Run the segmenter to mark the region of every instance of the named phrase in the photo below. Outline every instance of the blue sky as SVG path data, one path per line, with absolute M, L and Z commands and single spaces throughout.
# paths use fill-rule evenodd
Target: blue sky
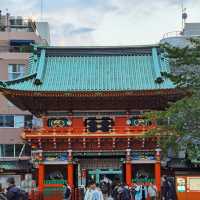
M 51 37 L 52 45 L 64 45 L 68 46 L 77 45 L 133 45 L 150 44 L 158 42 L 162 38 L 164 33 L 181 29 L 181 0 L 43 0 L 43 20 L 49 22 L 51 30 Z M 0 9 L 5 13 L 7 8 L 12 15 L 21 15 L 27 18 L 32 18 L 37 20 L 41 20 L 40 5 L 40 0 L 0 0 Z M 185 0 L 185 7 L 187 8 L 188 16 L 188 22 L 200 22 L 200 0 Z

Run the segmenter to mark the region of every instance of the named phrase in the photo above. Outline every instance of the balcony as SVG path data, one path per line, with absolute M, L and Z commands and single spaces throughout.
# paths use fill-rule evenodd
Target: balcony
M 156 128 L 156 124 L 154 120 L 150 121 L 140 117 L 140 118 L 126 116 L 104 117 L 94 117 L 83 116 L 79 117 L 57 117 L 43 119 L 43 126 L 24 129 L 22 136 L 31 145 L 32 149 L 41 149 L 45 151 L 50 151 L 53 149 L 58 151 L 62 151 L 67 149 L 71 149 L 74 151 L 106 151 L 110 150 L 115 151 L 124 151 L 128 148 L 140 149 L 145 147 L 147 149 L 153 149 L 156 145 L 156 138 L 154 137 L 149 138 L 145 139 L 139 136 L 143 135 L 149 130 Z
M 96 131 L 98 132 L 87 132 L 86 128 L 84 127 L 78 127 L 58 128 L 42 128 L 24 129 L 22 136 L 23 139 L 35 139 L 39 138 L 48 139 L 55 138 L 59 139 L 64 138 L 97 138 L 95 137 L 102 138 L 109 138 L 116 137 L 121 138 L 133 136 L 140 136 L 144 134 L 148 131 L 157 127 L 153 124 L 149 126 L 141 126 L 133 127 L 126 125 L 128 126 L 115 126 L 108 132 Z
M 145 148 L 150 149 L 154 148 L 156 145 L 156 138 L 154 137 L 144 139 L 140 136 L 144 135 L 149 130 L 156 128 L 156 124 L 155 120 L 148 120 L 141 116 L 126 115 L 116 116 L 111 115 L 101 116 L 96 115 L 92 116 L 79 116 L 57 117 L 49 117 L 43 118 L 43 125 L 31 128 L 24 129 L 22 136 L 31 145 L 32 149 L 40 149 L 48 151 L 54 149 L 61 151 L 68 149 L 72 149 L 76 151 L 106 151 L 110 150 L 115 151 L 125 151 L 127 148 L 134 147 L 134 149 L 140 149 L 145 146 Z

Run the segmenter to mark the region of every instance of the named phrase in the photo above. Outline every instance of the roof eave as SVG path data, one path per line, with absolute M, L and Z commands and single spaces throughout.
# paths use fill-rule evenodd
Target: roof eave
M 183 94 L 183 91 L 176 88 L 149 90 L 135 90 L 125 91 L 127 90 L 121 91 L 42 91 L 22 90 L 18 90 L 6 88 L 1 87 L 3 88 L 0 88 L 0 91 L 7 95 L 22 96 L 36 96 L 41 97 L 39 96 L 56 97 L 54 96 L 61 97 L 98 97 L 123 96 L 143 96 L 166 95 L 170 95 Z

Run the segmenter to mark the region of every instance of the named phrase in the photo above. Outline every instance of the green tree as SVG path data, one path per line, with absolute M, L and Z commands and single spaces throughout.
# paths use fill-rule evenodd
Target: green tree
M 162 75 L 171 79 L 176 85 L 178 90 L 183 90 L 185 94 L 185 97 L 178 101 L 174 103 L 169 102 L 170 106 L 164 111 L 150 113 L 150 116 L 156 115 L 158 122 L 158 128 L 151 133 L 160 135 L 160 145 L 165 154 L 169 148 L 169 147 L 174 149 L 175 151 L 179 149 L 186 149 L 187 153 L 189 159 L 192 160 L 196 159 L 200 161 L 200 39 L 190 39 L 191 45 L 187 46 L 183 48 L 179 48 L 172 46 L 168 44 L 161 45 L 161 48 L 164 52 L 165 56 L 169 58 L 171 69 L 171 73 L 162 72 Z

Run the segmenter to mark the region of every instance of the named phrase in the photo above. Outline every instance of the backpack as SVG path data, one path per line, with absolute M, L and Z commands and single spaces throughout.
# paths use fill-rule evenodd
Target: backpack
M 71 193 L 71 191 L 69 187 L 67 185 L 65 192 L 64 196 L 65 196 L 66 199 L 70 197 Z

